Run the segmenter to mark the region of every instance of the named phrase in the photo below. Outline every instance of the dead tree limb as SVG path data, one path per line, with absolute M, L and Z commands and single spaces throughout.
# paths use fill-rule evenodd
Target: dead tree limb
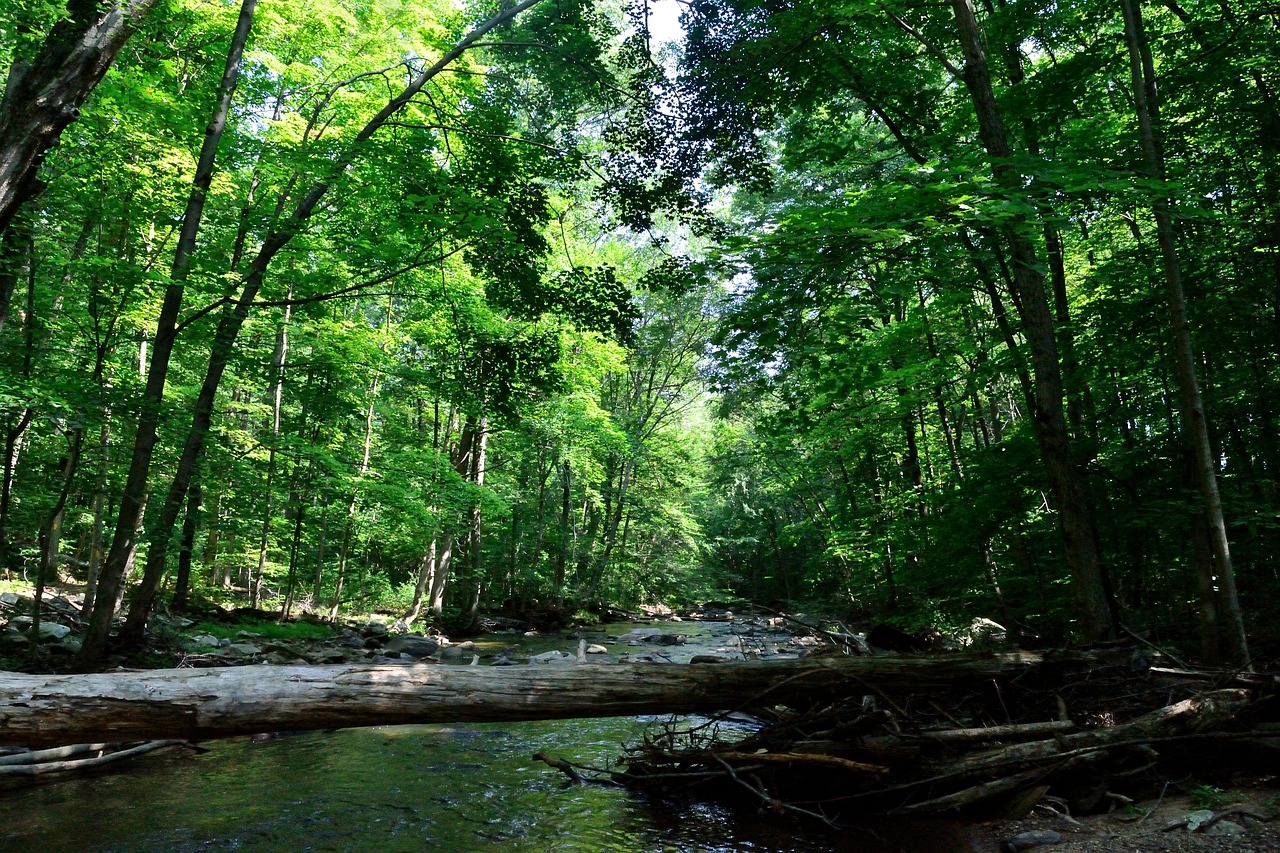
M 714 667 L 637 664 L 491 668 L 425 665 L 254 666 L 80 675 L 36 675 L 0 673 L 0 743 L 41 746 L 100 740 L 121 741 L 171 737 L 194 740 L 262 732 L 413 723 L 554 719 L 662 713 L 699 713 L 751 706 L 787 705 L 860 694 L 872 685 L 881 692 L 898 694 L 942 690 L 1024 672 L 1048 660 L 1033 652 L 922 658 L 820 658 L 790 661 L 732 663 Z

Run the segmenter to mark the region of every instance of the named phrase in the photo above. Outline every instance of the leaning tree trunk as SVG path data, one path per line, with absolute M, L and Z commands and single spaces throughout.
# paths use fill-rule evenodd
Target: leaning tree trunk
M 209 121 L 195 171 L 167 287 L 158 320 L 133 449 L 112 544 L 99 573 L 99 589 L 80 656 L 82 664 L 95 667 L 104 654 L 116 603 L 122 591 L 128 565 L 132 562 L 137 543 L 138 530 L 143 517 L 152 456 L 158 436 L 159 422 L 169 363 L 176 340 L 183 296 L 212 178 L 215 160 L 239 77 L 242 57 L 257 0 L 243 0 L 221 81 L 219 100 Z M 184 489 L 173 512 L 174 521 L 186 495 Z
M 1053 322 L 1040 263 L 1021 216 L 1006 227 L 1005 239 L 1011 254 L 1016 302 L 1030 351 L 1035 383 L 1033 423 L 1057 506 L 1065 557 L 1072 575 L 1076 610 L 1087 642 L 1107 638 L 1113 633 L 1113 619 L 1084 475 L 1074 459 L 1063 407 L 1064 393 Z M 1020 194 L 1022 178 L 1009 160 L 1013 153 L 995 100 L 978 23 L 970 0 L 954 0 L 953 6 L 959 38 L 966 57 L 963 79 L 975 108 L 980 137 L 991 160 L 994 179 L 1007 192 Z
M 501 668 L 436 665 L 252 666 L 83 675 L 35 675 L 0 673 L 0 743 L 29 746 L 174 737 L 200 739 L 272 731 L 463 721 L 503 721 L 701 712 L 804 702 L 877 692 L 883 695 L 954 689 L 1022 673 L 1046 661 L 1039 653 L 1015 652 L 996 655 L 972 654 L 931 657 L 829 658 L 789 661 L 683 665 L 634 664 L 539 666 Z
M 210 428 L 215 397 L 240 332 L 275 257 L 306 225 L 331 188 L 329 178 L 316 181 L 282 222 L 266 236 L 245 277 L 233 306 L 221 316 L 211 348 L 209 362 L 174 478 L 152 532 L 149 555 L 142 581 L 132 600 L 130 613 L 121 637 L 125 645 L 139 643 L 165 567 L 168 546 L 190 482 Z M 402 110 L 426 85 L 487 34 L 543 0 L 523 0 L 515 6 L 490 17 L 415 78 L 366 123 L 334 165 L 330 174 L 336 179 L 358 158 L 367 143 L 391 118 Z M 141 511 L 126 513 L 123 504 L 115 538 L 100 584 L 116 593 L 123 587 L 125 555 L 132 552 Z M 89 670 L 100 665 L 105 655 L 112 614 L 96 608 L 76 665 Z M 139 506 L 150 466 L 150 445 L 130 466 L 130 488 L 126 489 L 125 500 L 132 507 Z
M 79 110 L 136 29 L 149 14 L 156 0 L 126 0 L 99 14 L 98 4 L 84 0 L 67 0 L 66 14 L 51 28 L 36 56 L 29 61 L 16 57 L 7 75 L 5 96 L 0 101 L 0 235 L 6 231 L 21 206 L 45 187 L 37 174 L 48 151 L 56 144 L 64 128 L 79 117 Z
M 1143 152 L 1148 174 L 1163 185 L 1152 204 L 1164 269 L 1175 355 L 1174 373 L 1178 386 L 1181 419 L 1186 441 L 1192 456 L 1195 477 L 1203 503 L 1203 509 L 1214 559 L 1213 564 L 1221 590 L 1221 602 L 1227 618 L 1226 633 L 1236 663 L 1248 668 L 1250 659 L 1217 480 L 1217 470 L 1207 427 L 1207 420 L 1198 381 L 1169 199 L 1164 192 L 1164 170 L 1156 125 L 1158 114 L 1154 100 L 1155 84 L 1154 69 L 1147 52 L 1139 5 L 1133 0 L 1121 0 L 1129 53 L 1133 93 Z M 1200 586 L 1212 596 L 1215 579 L 1211 578 Z

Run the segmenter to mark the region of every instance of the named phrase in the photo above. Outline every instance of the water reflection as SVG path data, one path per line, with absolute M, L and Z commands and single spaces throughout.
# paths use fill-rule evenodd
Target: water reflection
M 142 758 L 125 771 L 59 781 L 0 793 L 6 819 L 0 831 L 0 851 L 200 851 L 423 851 L 663 851 L 758 851 L 762 853 L 959 849 L 951 833 L 926 846 L 873 843 L 870 835 L 813 830 L 773 816 L 766 820 L 697 803 L 655 802 L 614 787 L 569 785 L 563 777 L 529 757 L 539 751 L 603 767 L 621 752 L 621 744 L 639 738 L 645 724 L 632 718 L 490 725 L 391 727 L 308 734 L 255 744 L 246 739 L 214 742 L 206 754 L 159 754 Z

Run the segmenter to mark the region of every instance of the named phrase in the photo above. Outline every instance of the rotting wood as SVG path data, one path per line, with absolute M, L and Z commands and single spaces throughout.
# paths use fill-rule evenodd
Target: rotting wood
M 254 666 L 75 675 L 36 675 L 0 673 L 0 744 L 43 746 L 97 740 L 202 739 L 262 732 L 416 723 L 503 721 L 673 713 L 700 713 L 794 703 L 867 692 L 900 693 L 946 690 L 1020 672 L 1065 658 L 1025 652 L 919 658 L 822 658 L 691 667 L 652 664 L 580 665 L 494 668 L 433 665 Z

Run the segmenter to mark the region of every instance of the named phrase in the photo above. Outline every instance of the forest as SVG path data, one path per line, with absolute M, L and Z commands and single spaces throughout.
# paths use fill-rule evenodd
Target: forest
M 212 603 L 329 619 L 374 611 L 461 631 L 488 612 L 545 620 L 643 605 L 741 601 L 947 630 L 987 616 L 1037 644 L 1087 644 L 1136 633 L 1209 664 L 1251 665 L 1280 653 L 1280 501 L 1280 13 L 1258 0 L 876 3 L 859 0 L 34 0 L 0 5 L 0 459 L 0 584 L 81 585 L 87 627 L 75 667 L 98 669 L 110 648 L 140 644 L 152 614 Z

